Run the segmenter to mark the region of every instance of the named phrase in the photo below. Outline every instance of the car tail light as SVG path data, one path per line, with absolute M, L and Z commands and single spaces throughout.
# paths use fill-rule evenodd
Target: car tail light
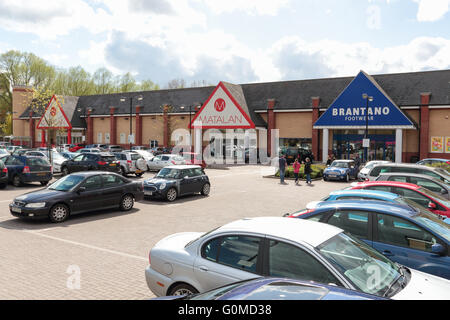
M 176 162 L 172 160 L 172 162 L 171 160 L 172 164 L 176 165 Z
M 97 164 L 100 165 L 105 165 L 108 164 L 104 161 L 97 161 Z
M 304 210 L 297 213 L 295 213 L 291 215 L 288 216 L 288 218 L 297 218 L 297 217 L 311 213 L 315 211 L 314 209 L 309 209 L 311 210 Z
M 6 168 L 7 167 L 3 168 L 2 172 L 4 173 L 8 173 L 8 169 Z
M 127 165 L 132 166 L 132 161 L 131 160 L 127 160 Z
M 27 166 L 25 166 L 23 170 L 23 173 L 30 173 L 31 172 L 29 167 Z

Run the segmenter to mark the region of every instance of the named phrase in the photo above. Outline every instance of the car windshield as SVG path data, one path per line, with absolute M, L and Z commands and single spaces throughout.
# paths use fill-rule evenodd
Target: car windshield
M 421 187 L 418 190 L 426 195 L 431 198 L 435 200 L 448 208 L 450 208 L 450 201 L 435 193 L 425 188 Z
M 450 182 L 450 175 L 448 171 L 441 168 L 436 168 L 436 171 L 442 175 L 443 175 L 446 180 L 447 180 L 446 183 L 449 184 Z
M 160 170 L 156 177 L 159 178 L 176 178 L 180 176 L 181 172 L 181 171 L 177 169 L 164 168 Z
M 53 160 L 65 160 L 65 159 L 61 154 L 57 152 L 53 152 L 52 154 L 53 158 Z
M 346 233 L 340 233 L 322 244 L 317 248 L 320 252 L 331 264 L 351 281 L 356 288 L 363 292 L 382 296 L 394 289 L 400 277 L 402 277 L 402 272 L 399 267 L 372 248 L 363 242 Z
M 346 162 L 342 162 L 334 161 L 331 165 L 331 167 L 346 168 L 348 168 L 348 163 Z
M 48 189 L 50 190 L 65 191 L 65 192 L 69 191 L 74 187 L 80 183 L 84 178 L 83 176 L 79 175 L 68 175 L 58 180 L 49 186 Z

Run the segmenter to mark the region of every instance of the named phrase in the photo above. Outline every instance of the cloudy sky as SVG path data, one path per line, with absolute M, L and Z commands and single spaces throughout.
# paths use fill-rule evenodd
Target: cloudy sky
M 93 73 L 98 67 L 105 67 L 117 74 L 132 72 L 137 79 L 150 79 L 163 86 L 171 79 L 182 78 L 187 81 L 204 80 L 214 84 L 221 80 L 237 83 L 304 79 L 355 75 L 361 69 L 371 74 L 444 69 L 450 69 L 450 0 L 211 0 L 0 0 L 0 53 L 13 49 L 35 53 L 54 65 L 66 68 L 79 65 Z

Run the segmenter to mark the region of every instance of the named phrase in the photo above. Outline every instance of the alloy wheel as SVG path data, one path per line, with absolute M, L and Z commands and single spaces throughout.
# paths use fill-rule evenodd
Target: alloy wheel
M 67 207 L 63 205 L 58 205 L 54 207 L 53 207 L 50 214 L 50 218 L 52 222 L 56 222 L 56 223 L 65 221 L 67 219 L 69 212 Z
M 167 195 L 167 197 L 166 195 L 168 201 L 172 202 L 172 201 L 176 200 L 177 196 L 177 191 L 173 188 L 172 188 L 168 190 Z
M 131 195 L 127 195 L 123 197 L 121 205 L 122 210 L 127 211 L 132 209 L 134 204 L 134 199 Z

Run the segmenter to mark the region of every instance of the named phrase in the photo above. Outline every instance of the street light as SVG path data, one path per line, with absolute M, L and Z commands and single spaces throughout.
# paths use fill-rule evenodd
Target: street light
M 366 99 L 366 104 L 365 117 L 366 123 L 365 134 L 364 138 L 366 145 L 365 143 L 364 150 L 365 148 L 364 155 L 364 161 L 367 162 L 368 158 L 368 154 L 370 143 L 370 141 L 368 145 L 367 143 L 368 135 L 368 115 L 369 101 L 371 102 L 373 101 L 373 97 L 372 96 L 368 96 L 368 94 L 364 93 L 363 92 L 362 97 L 365 101 Z
M 87 113 L 87 111 L 91 113 L 95 110 L 91 107 L 83 107 L 85 108 L 78 107 L 77 109 L 78 113 L 81 113 L 83 110 L 83 117 L 85 120 L 85 141 L 81 141 L 84 143 L 87 141 L 88 131 L 88 125 L 86 121 Z
M 138 101 L 142 101 L 144 96 L 140 95 L 136 97 L 129 97 L 128 99 L 130 100 L 129 113 L 130 119 L 129 140 L 129 150 L 133 149 L 132 148 L 132 126 L 132 113 L 133 99 L 137 99 Z M 122 97 L 120 100 L 121 102 L 125 102 L 127 98 L 126 97 Z

